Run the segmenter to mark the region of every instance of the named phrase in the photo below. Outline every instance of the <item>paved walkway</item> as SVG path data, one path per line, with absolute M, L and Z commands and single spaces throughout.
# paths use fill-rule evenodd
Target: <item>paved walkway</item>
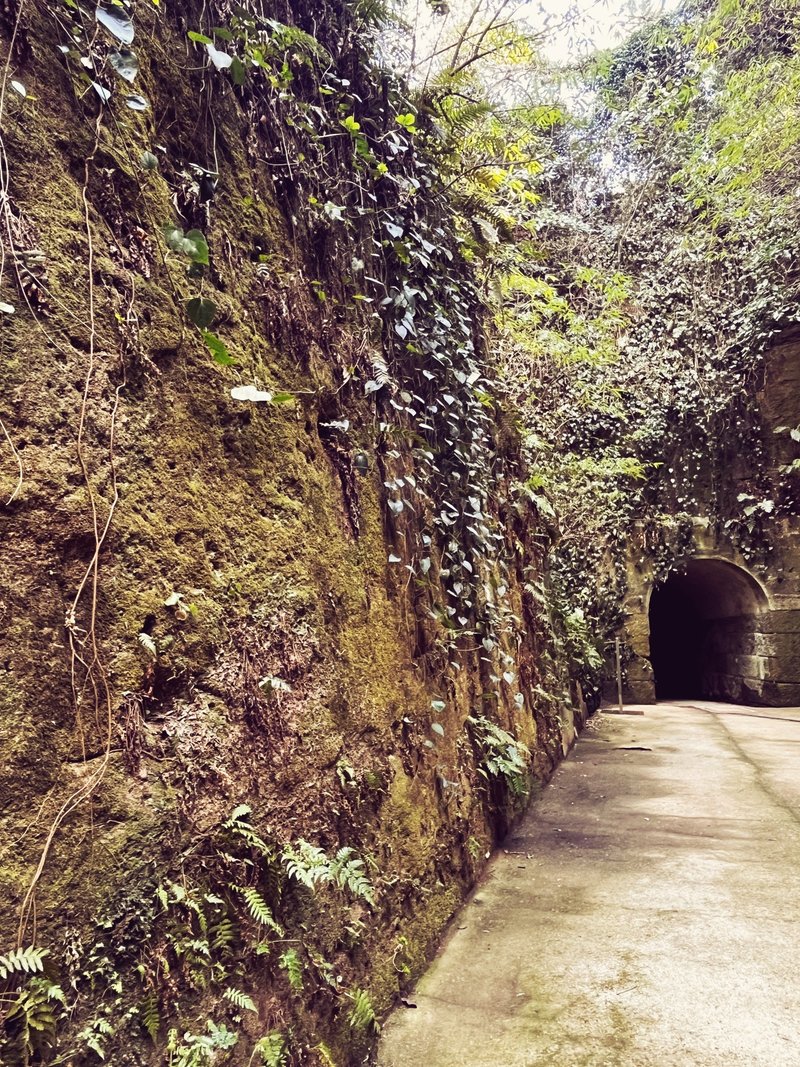
M 574 751 L 490 866 L 487 877 L 454 921 L 445 946 L 411 998 L 417 1008 L 398 1008 L 386 1024 L 377 1061 L 386 1067 L 800 1067 L 800 709 L 745 708 L 705 702 L 644 708 L 643 717 L 602 715 L 591 721 Z

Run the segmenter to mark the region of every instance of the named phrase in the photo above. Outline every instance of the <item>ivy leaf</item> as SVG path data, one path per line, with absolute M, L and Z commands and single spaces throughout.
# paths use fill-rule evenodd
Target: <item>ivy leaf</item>
M 196 43 L 207 45 L 213 45 L 213 41 L 207 36 L 201 33 L 194 31 L 188 31 L 187 35 L 190 40 Z
M 111 96 L 111 92 L 99 83 L 92 80 L 91 84 L 103 104 L 107 104 Z
M 216 313 L 216 306 L 212 300 L 202 297 L 195 297 L 186 302 L 186 310 L 189 318 L 195 325 L 204 330 L 210 325 L 214 318 Z
M 209 265 L 209 249 L 205 237 L 202 232 L 196 229 L 192 229 L 185 234 L 185 241 L 191 245 L 191 250 L 186 252 L 188 253 L 193 262 L 205 265 Z
M 108 59 L 111 66 L 119 76 L 130 83 L 134 82 L 139 70 L 139 66 L 138 59 L 134 52 L 126 49 L 118 51 L 110 51 Z
M 430 727 L 433 732 L 442 737 L 444 737 L 445 733 L 443 726 L 437 722 L 433 722 Z
M 130 44 L 134 38 L 134 28 L 130 17 L 126 11 L 120 7 L 108 8 L 98 5 L 95 14 L 96 20 L 115 37 L 124 44 Z
M 225 366 L 229 366 L 236 363 L 236 359 L 230 355 L 224 343 L 213 333 L 207 330 L 203 330 L 202 336 L 205 343 L 212 355 L 214 360 L 218 365 Z
M 140 111 L 146 111 L 149 107 L 149 103 L 145 98 L 138 94 L 130 94 L 124 98 L 127 106 L 133 110 Z M 206 248 L 206 255 L 207 253 L 207 246 Z
M 233 57 L 228 54 L 218 49 L 211 43 L 207 43 L 206 48 L 212 63 L 217 70 L 222 70 L 227 69 L 233 65 Z
M 209 251 L 205 237 L 200 230 L 194 229 L 185 234 L 181 228 L 172 223 L 167 223 L 162 228 L 169 249 L 187 255 L 193 262 L 204 266 L 209 264 Z
M 270 391 L 261 390 L 254 386 L 250 385 L 233 387 L 230 391 L 230 394 L 233 399 L 244 401 L 271 403 L 273 399 L 273 395 Z
M 230 65 L 230 72 L 233 83 L 237 86 L 241 86 L 245 84 L 246 78 L 246 68 L 239 58 L 234 56 Z

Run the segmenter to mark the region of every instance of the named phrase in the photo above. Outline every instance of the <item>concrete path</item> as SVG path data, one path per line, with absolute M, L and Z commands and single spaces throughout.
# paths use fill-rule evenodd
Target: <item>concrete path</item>
M 800 1067 L 800 709 L 765 709 L 696 702 L 643 708 L 643 717 L 602 715 L 591 721 L 574 751 L 491 864 L 486 878 L 454 921 L 442 951 L 410 999 L 418 1007 L 397 1009 L 386 1024 L 378 1056 L 380 1067 L 744 1067 Z

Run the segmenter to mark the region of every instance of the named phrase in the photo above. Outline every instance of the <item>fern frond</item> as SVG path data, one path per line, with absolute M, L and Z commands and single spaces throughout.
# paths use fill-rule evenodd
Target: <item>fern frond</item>
M 340 889 L 345 889 L 354 896 L 359 897 L 371 905 L 375 903 L 373 888 L 364 870 L 364 862 L 356 856 L 355 850 L 350 847 L 343 847 L 337 853 L 331 864 L 330 870 L 331 878 Z
M 4 1063 L 29 1064 L 33 1055 L 38 1063 L 55 1040 L 56 1028 L 55 1003 L 66 1006 L 66 999 L 60 987 L 41 977 L 33 977 L 6 1009 L 4 1023 L 12 1025 L 5 1027 L 9 1039 L 3 1046 L 5 1056 Z
M 363 1030 L 372 1027 L 376 1024 L 376 1018 L 370 997 L 366 991 L 361 989 L 357 989 L 347 995 L 353 1000 L 353 1006 L 348 1016 L 348 1022 L 351 1028 L 357 1030 Z
M 244 804 L 237 805 L 223 824 L 224 828 L 230 828 L 235 823 L 252 814 L 251 806 Z
M 236 940 L 237 936 L 237 929 L 235 923 L 230 917 L 226 915 L 216 924 L 212 927 L 210 932 L 212 937 L 212 949 L 216 951 L 228 949 Z
M 392 377 L 386 360 L 379 354 L 376 353 L 371 356 L 371 362 L 373 377 L 376 383 L 381 387 L 395 384 Z
M 249 995 L 233 987 L 227 987 L 222 996 L 239 1009 L 257 1012 L 256 1005 Z
M 286 971 L 290 987 L 293 991 L 297 992 L 303 989 L 303 965 L 298 953 L 295 949 L 289 949 L 281 955 L 278 962 L 280 967 Z
M 244 887 L 234 886 L 233 888 L 243 897 L 248 911 L 251 916 L 256 922 L 269 928 L 279 936 L 283 936 L 284 931 L 274 918 L 270 909 L 259 892 L 253 887 Z
M 152 1042 L 156 1044 L 161 1024 L 161 1018 L 158 1001 L 156 994 L 151 991 L 140 1005 L 139 1010 L 143 1027 L 147 1032 Z
M 255 1043 L 254 1050 L 259 1056 L 262 1067 L 283 1067 L 286 1063 L 286 1047 L 283 1034 L 278 1031 L 273 1031 L 260 1039 Z
M 44 968 L 44 960 L 48 953 L 48 949 L 39 949 L 33 946 L 14 950 L 5 955 L 0 955 L 0 979 L 4 980 L 13 974 L 18 974 L 22 973 L 33 974 L 42 972 Z
M 330 876 L 329 868 L 330 862 L 326 853 L 320 848 L 313 845 L 301 838 L 296 843 L 297 847 L 287 846 L 283 854 L 283 859 L 288 875 L 298 881 L 309 889 L 313 889 L 318 882 L 329 880 Z
M 155 659 L 158 657 L 157 647 L 152 637 L 146 632 L 143 631 L 138 634 L 138 641 L 143 648 Z
M 318 1054 L 320 1059 L 326 1067 L 337 1067 L 330 1049 L 326 1043 L 320 1042 L 313 1050 Z
M 252 809 L 247 804 L 241 804 L 236 807 L 228 818 L 222 824 L 223 829 L 239 837 L 251 848 L 263 856 L 270 859 L 274 858 L 274 850 L 263 839 L 258 833 L 254 825 L 245 817 L 252 813 Z

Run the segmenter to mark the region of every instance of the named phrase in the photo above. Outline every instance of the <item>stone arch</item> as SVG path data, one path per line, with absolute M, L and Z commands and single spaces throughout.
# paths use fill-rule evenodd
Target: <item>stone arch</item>
M 759 581 L 743 567 L 725 559 L 706 556 L 692 558 L 679 570 L 672 571 L 662 583 L 651 591 L 648 608 L 650 649 L 657 699 L 715 699 L 746 703 L 764 703 L 764 682 L 769 665 L 764 654 L 766 639 L 759 620 L 770 611 L 769 595 Z

